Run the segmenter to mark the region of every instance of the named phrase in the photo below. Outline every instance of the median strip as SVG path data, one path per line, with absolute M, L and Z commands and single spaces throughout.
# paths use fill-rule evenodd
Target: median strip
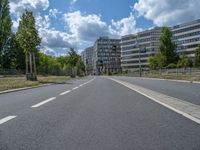
M 62 93 L 58 94 L 60 95 L 63 96 L 61 95 L 65 95 L 70 92 L 71 92 L 71 90 L 67 90 L 69 91 L 66 91 Z
M 50 98 L 35 105 L 31 106 L 31 108 L 36 108 L 49 102 L 54 100 L 55 99 L 57 98 L 55 97 L 51 97 L 53 98 Z
M 127 87 L 132 90 L 137 92 L 146 97 L 162 105 L 175 112 L 180 114 L 189 119 L 199 124 L 200 124 L 200 106 L 198 105 L 193 104 L 180 99 L 169 96 L 158 92 L 147 89 L 137 85 L 131 84 L 127 82 L 119 80 L 114 79 L 112 78 L 108 78 L 110 79 L 126 87 Z
M 17 117 L 18 116 L 8 116 L 0 120 L 0 125 L 9 121 L 10 120 L 11 120 Z

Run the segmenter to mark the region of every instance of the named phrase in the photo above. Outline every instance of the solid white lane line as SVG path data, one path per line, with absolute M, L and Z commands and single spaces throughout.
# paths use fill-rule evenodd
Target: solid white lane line
M 64 95 L 70 92 L 71 92 L 71 90 L 67 90 L 69 91 L 66 91 L 62 93 L 58 94 L 60 95 Z
M 4 123 L 17 117 L 18 116 L 8 116 L 0 120 L 0 125 Z
M 78 88 L 78 87 L 74 87 L 73 90 L 79 89 Z
M 51 97 L 53 98 L 50 98 L 35 105 L 31 106 L 31 108 L 35 108 L 45 104 L 46 103 L 47 103 L 54 100 L 55 99 L 57 98 L 55 97 Z
M 162 94 L 162 93 L 157 92 L 144 88 L 143 87 L 132 84 L 129 83 L 124 81 L 118 80 L 112 78 L 108 78 L 110 79 L 129 88 L 130 89 L 137 92 L 146 97 L 166 107 L 167 108 L 172 110 L 177 113 L 182 115 L 187 118 L 199 124 L 200 124 L 200 106 L 198 105 L 193 104 L 176 98 Z

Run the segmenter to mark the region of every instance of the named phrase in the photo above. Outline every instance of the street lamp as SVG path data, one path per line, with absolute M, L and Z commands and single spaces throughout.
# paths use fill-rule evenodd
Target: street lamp
M 136 36 L 136 47 L 139 48 L 139 73 L 141 78 L 142 76 L 142 72 L 141 59 L 141 53 L 146 53 L 146 47 L 141 45 L 141 47 L 138 43 L 138 39 Z

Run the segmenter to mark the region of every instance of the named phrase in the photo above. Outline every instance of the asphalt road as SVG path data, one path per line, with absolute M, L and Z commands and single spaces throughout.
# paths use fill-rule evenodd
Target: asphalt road
M 200 150 L 200 125 L 190 120 L 131 90 L 115 82 L 103 77 L 90 77 L 80 80 L 72 81 L 66 84 L 61 84 L 5 94 L 0 95 L 0 150 L 113 150 L 189 150 Z M 199 86 L 195 84 L 185 84 L 166 81 L 165 85 L 161 82 L 161 86 L 169 85 L 179 92 L 184 100 L 188 100 L 187 94 L 183 88 L 176 88 L 176 86 L 180 87 L 188 86 L 190 90 L 194 88 L 194 90 Z M 146 87 L 159 91 L 159 88 L 155 88 L 159 82 L 147 83 L 151 81 L 144 82 L 122 77 L 121 79 L 131 82 L 137 82 L 142 84 Z M 167 93 L 171 96 L 179 96 L 171 94 L 168 87 Z M 8 120 L 7 116 L 15 116 L 15 118 Z M 197 97 L 193 102 L 198 103 Z M 191 96 L 195 97 L 188 92 Z

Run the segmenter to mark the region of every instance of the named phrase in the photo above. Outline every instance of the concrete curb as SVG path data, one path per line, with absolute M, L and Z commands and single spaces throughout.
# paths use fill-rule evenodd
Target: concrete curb
M 53 84 L 43 84 L 41 85 L 29 87 L 26 87 L 22 88 L 14 89 L 3 91 L 0 92 L 0 94 L 4 94 L 14 92 L 25 90 L 37 88 L 42 87 L 48 86 Z
M 141 77 L 137 77 L 123 76 L 126 77 L 131 78 L 144 79 L 155 80 L 168 81 L 180 82 L 185 83 L 191 83 L 200 84 L 200 82 L 199 81 L 195 81 L 183 80 L 167 79 L 155 78 L 147 78 L 143 77 L 139 78 Z

